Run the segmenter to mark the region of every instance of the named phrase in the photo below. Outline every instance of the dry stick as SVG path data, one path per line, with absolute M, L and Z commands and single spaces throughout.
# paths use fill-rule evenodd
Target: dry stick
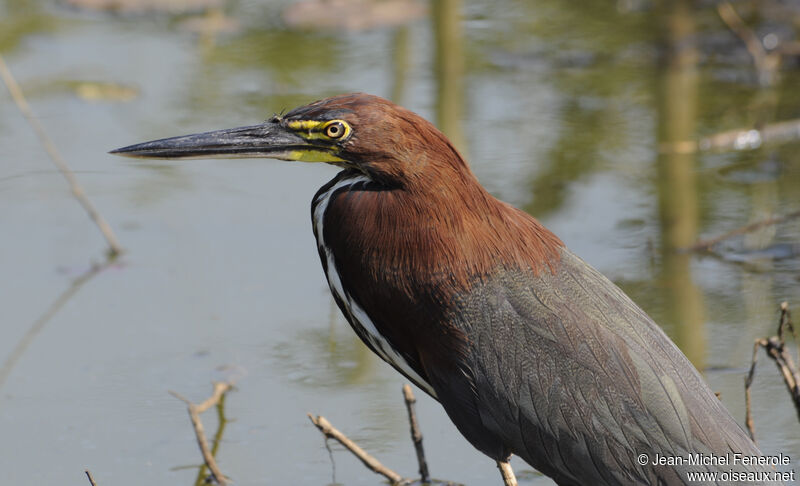
M 783 326 L 788 327 L 794 333 L 794 329 L 792 325 L 787 302 L 783 302 L 780 307 L 781 311 L 779 322 L 778 335 L 767 338 L 755 339 L 753 356 L 750 371 L 745 379 L 746 423 L 751 436 L 754 440 L 754 430 L 750 402 L 750 387 L 752 383 L 758 348 L 763 347 L 767 353 L 775 362 L 780 371 L 800 419 L 800 376 L 792 358 L 785 348 L 783 337 Z
M 419 466 L 420 481 L 426 484 L 429 480 L 429 473 L 422 442 L 422 435 L 418 423 L 414 407 L 416 400 L 411 388 L 407 383 L 403 387 L 403 394 L 408 412 L 411 431 L 412 440 L 415 448 Z
M 508 461 L 497 461 L 497 466 L 501 473 L 504 482 L 504 486 L 517 486 L 518 484 L 512 468 Z
M 50 139 L 43 127 L 34 115 L 24 96 L 22 91 L 5 62 L 2 56 L 0 56 L 0 74 L 18 108 L 36 133 L 39 139 L 53 162 L 67 180 L 74 195 L 104 236 L 109 246 L 109 253 L 112 257 L 122 253 L 123 249 L 109 225 L 91 203 L 71 170 Z
M 751 392 L 750 390 L 754 376 L 757 361 L 758 351 L 760 347 L 766 345 L 766 341 L 760 338 L 755 340 L 753 350 L 750 369 L 745 379 L 745 390 L 746 412 L 746 416 L 745 421 L 751 440 L 756 443 L 754 424 L 751 409 Z
M 788 302 L 781 302 L 781 313 L 777 338 L 780 344 L 780 362 L 776 358 L 776 363 L 778 363 L 798 413 L 798 417 L 800 420 L 800 374 L 792 359 L 791 354 L 784 349 L 783 328 L 787 327 L 793 335 L 798 352 L 800 358 L 800 342 L 798 342 L 798 336 L 792 323 L 791 316 L 788 306 Z
M 97 486 L 97 484 L 94 479 L 90 471 L 88 469 L 84 471 L 89 481 L 91 486 Z
M 200 419 L 199 414 L 216 404 L 221 398 L 232 386 L 229 382 L 214 382 L 214 389 L 211 397 L 198 405 L 193 403 L 184 397 L 174 391 L 170 391 L 171 394 L 182 401 L 187 404 L 189 415 L 195 431 L 197 442 L 206 465 L 211 472 L 213 479 L 220 485 L 225 486 L 228 484 L 226 479 L 220 470 L 209 448 L 203 425 Z
M 796 211 L 785 215 L 767 218 L 759 221 L 742 226 L 716 237 L 704 240 L 700 240 L 694 244 L 684 249 L 683 251 L 694 251 L 709 250 L 715 245 L 728 238 L 753 231 L 761 228 L 767 226 L 781 223 L 795 218 L 800 217 L 800 211 Z
M 224 412 L 224 405 L 226 397 L 226 394 L 222 394 L 219 399 L 216 405 L 218 424 L 217 430 L 213 438 L 210 452 L 212 457 L 216 457 L 224 431 L 225 425 L 227 422 Z M 205 463 L 199 468 L 197 477 L 194 484 L 198 486 L 203 485 L 207 483 L 206 479 L 208 476 L 208 468 Z
M 342 433 L 331 425 L 324 417 L 320 416 L 315 417 L 309 413 L 308 416 L 311 421 L 323 434 L 327 438 L 333 438 L 341 444 L 357 457 L 363 464 L 374 472 L 382 475 L 388 479 L 393 484 L 401 483 L 405 479 L 394 471 L 384 466 L 375 458 L 362 449 L 354 442 L 348 438 Z
M 778 332 L 779 339 L 783 340 L 783 330 L 784 326 L 790 330 L 794 338 L 799 358 L 800 356 L 800 339 L 798 339 L 798 335 L 792 323 L 790 311 L 788 307 L 788 302 L 785 301 L 780 304 L 781 314 Z M 796 375 L 794 380 L 800 384 L 800 375 Z

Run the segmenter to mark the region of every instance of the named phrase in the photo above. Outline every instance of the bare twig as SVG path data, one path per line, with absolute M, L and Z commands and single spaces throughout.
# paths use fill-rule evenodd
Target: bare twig
M 369 454 L 333 426 L 322 416 L 314 416 L 309 413 L 308 416 L 311 421 L 322 433 L 327 438 L 333 438 L 341 444 L 357 457 L 367 467 L 374 472 L 382 475 L 394 484 L 397 484 L 406 481 L 403 477 L 394 471 L 384 466 L 375 458 Z
M 705 251 L 709 250 L 714 246 L 722 241 L 738 235 L 754 231 L 763 227 L 781 223 L 795 218 L 800 217 L 800 211 L 795 211 L 782 216 L 777 216 L 768 218 L 745 225 L 710 239 L 700 240 L 694 244 L 683 250 L 686 251 Z
M 111 228 L 89 200 L 73 173 L 33 113 L 24 96 L 22 91 L 5 62 L 2 56 L 0 56 L 0 74 L 18 108 L 36 133 L 39 139 L 53 162 L 68 182 L 72 192 L 92 220 L 97 226 L 107 241 L 110 256 L 115 256 L 120 254 L 124 251 Z
M 97 486 L 97 484 L 94 479 L 90 471 L 88 469 L 84 471 L 89 481 L 91 486 Z
M 504 486 L 517 486 L 517 481 L 512 468 L 508 461 L 497 461 L 497 466 L 501 473 L 503 480 Z
M 203 413 L 209 408 L 217 404 L 223 395 L 232 388 L 232 384 L 227 382 L 214 382 L 213 384 L 214 388 L 211 396 L 200 404 L 196 405 L 196 409 L 197 413 Z
M 211 473 L 213 479 L 219 484 L 223 486 L 228 484 L 227 480 L 220 470 L 210 449 L 209 448 L 203 425 L 198 414 L 217 404 L 224 394 L 231 389 L 232 385 L 226 382 L 214 382 L 214 389 L 212 395 L 199 405 L 193 403 L 181 395 L 173 391 L 169 392 L 174 396 L 187 404 L 189 415 L 195 431 L 197 442 L 206 465 Z
M 795 340 L 797 340 L 787 302 L 783 302 L 780 307 L 781 311 L 777 335 L 767 338 L 761 338 L 755 340 L 750 370 L 745 380 L 746 418 L 746 423 L 751 436 L 754 440 L 754 429 L 750 404 L 750 390 L 756 365 L 757 353 L 758 349 L 763 347 L 769 357 L 774 360 L 784 380 L 785 384 L 795 406 L 799 420 L 800 418 L 800 377 L 791 355 L 785 348 L 785 342 L 783 338 L 784 327 L 788 328 L 795 336 Z
M 783 341 L 783 331 L 784 327 L 788 328 L 792 334 L 795 340 L 799 356 L 800 354 L 800 342 L 798 339 L 798 335 L 793 325 L 791 318 L 791 313 L 788 306 L 788 302 L 781 302 L 780 309 L 781 311 L 779 324 L 777 334 L 779 339 Z
M 761 347 L 766 345 L 766 341 L 760 338 L 755 340 L 752 354 L 751 365 L 748 374 L 745 379 L 745 391 L 746 413 L 746 417 L 745 421 L 751 439 L 756 443 L 754 424 L 751 408 L 751 392 L 750 390 L 754 376 L 754 373 L 756 368 L 758 351 Z
M 777 341 L 781 347 L 776 352 L 770 349 L 770 354 L 779 354 L 775 359 L 782 373 L 789 392 L 793 399 L 800 419 L 800 374 L 793 361 L 791 354 L 784 349 L 785 342 L 783 337 L 784 327 L 789 329 L 793 336 L 800 356 L 800 343 L 798 343 L 798 336 L 792 323 L 788 302 L 782 302 L 780 307 L 781 311 L 779 324 L 777 334 Z
M 410 385 L 406 384 L 403 387 L 403 394 L 408 413 L 412 439 L 415 449 L 419 465 L 420 481 L 424 483 L 429 482 L 429 475 L 427 463 L 424 452 L 422 441 L 423 440 L 417 419 L 414 407 L 416 400 Z
M 216 457 L 221 441 L 227 421 L 224 412 L 224 406 L 226 395 L 223 393 L 216 404 L 218 424 L 216 432 L 212 441 L 211 450 L 211 456 Z M 209 471 L 208 467 L 205 463 L 199 468 L 195 483 L 196 486 L 203 486 L 207 484 L 208 473 Z

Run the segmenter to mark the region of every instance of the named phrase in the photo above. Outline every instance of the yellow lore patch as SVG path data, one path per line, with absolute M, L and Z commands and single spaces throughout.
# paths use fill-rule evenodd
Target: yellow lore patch
M 291 160 L 306 162 L 324 162 L 328 163 L 337 162 L 345 162 L 345 160 L 338 157 L 334 154 L 330 152 L 322 150 L 304 149 L 299 149 L 297 150 L 293 150 L 288 154 Z

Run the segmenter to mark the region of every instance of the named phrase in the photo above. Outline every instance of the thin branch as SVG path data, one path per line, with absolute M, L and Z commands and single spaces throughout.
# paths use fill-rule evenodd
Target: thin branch
M 208 443 L 202 422 L 198 414 L 217 404 L 224 394 L 231 389 L 232 385 L 226 382 L 225 383 L 215 382 L 213 392 L 211 396 L 199 405 L 193 403 L 181 395 L 173 391 L 169 391 L 173 396 L 186 403 L 190 418 L 195 431 L 196 439 L 205 463 L 211 473 L 213 480 L 222 486 L 226 486 L 228 484 L 227 480 L 220 470 L 210 449 Z
M 684 251 L 708 251 L 714 246 L 722 241 L 738 235 L 754 231 L 766 226 L 778 224 L 795 218 L 800 217 L 800 211 L 795 211 L 782 216 L 777 216 L 768 218 L 745 225 L 735 229 L 713 238 L 698 241 L 694 244 L 682 250 Z
M 507 461 L 497 461 L 497 466 L 501 473 L 503 480 L 504 486 L 517 486 L 518 484 L 514 473 L 509 462 Z
M 781 312 L 778 330 L 778 337 L 782 342 L 783 338 L 783 328 L 785 327 L 789 329 L 793 336 L 795 341 L 798 356 L 800 356 L 800 339 L 798 339 L 798 335 L 792 323 L 790 311 L 788 307 L 788 302 L 781 302 L 780 308 Z M 795 382 L 800 382 L 800 377 L 795 377 Z
M 227 420 L 225 416 L 224 407 L 226 396 L 225 392 L 220 396 L 216 405 L 218 425 L 212 441 L 211 450 L 211 456 L 215 458 L 219 449 Z M 194 484 L 197 486 L 202 486 L 207 484 L 206 478 L 207 479 L 209 470 L 207 465 L 204 463 L 198 470 L 198 474 Z
M 109 247 L 109 255 L 113 257 L 122 253 L 123 249 L 109 225 L 89 200 L 73 173 L 35 116 L 26 100 L 22 91 L 5 62 L 2 56 L 0 56 L 0 74 L 16 105 L 33 129 L 53 162 L 67 180 L 73 194 L 99 229 L 105 238 Z
M 97 484 L 94 479 L 90 471 L 88 469 L 84 471 L 90 483 L 90 486 L 97 486 Z
M 322 433 L 327 438 L 335 439 L 357 457 L 367 467 L 374 472 L 382 475 L 388 479 L 393 484 L 397 484 L 406 480 L 394 471 L 384 466 L 375 458 L 369 454 L 333 426 L 322 416 L 314 416 L 309 413 L 308 416 L 311 421 Z
M 225 393 L 232 388 L 232 384 L 227 382 L 214 382 L 213 384 L 214 388 L 211 396 L 203 402 L 195 406 L 197 413 L 203 413 L 209 408 L 216 405 Z
M 756 443 L 754 423 L 752 416 L 751 401 L 751 393 L 750 389 L 752 384 L 757 363 L 758 350 L 759 350 L 761 346 L 765 346 L 767 342 L 762 339 L 756 339 L 754 343 L 750 368 L 745 380 L 745 391 L 746 413 L 746 417 L 745 421 L 750 437 Z
M 420 477 L 420 481 L 423 483 L 429 482 L 429 472 L 422 442 L 423 438 L 420 430 L 414 407 L 416 400 L 410 385 L 405 384 L 402 389 L 408 413 L 410 426 L 411 436 L 415 449 L 418 461 Z
M 780 307 L 781 311 L 779 320 L 778 335 L 767 338 L 755 339 L 753 354 L 750 371 L 745 379 L 746 417 L 746 423 L 752 439 L 755 436 L 750 405 L 750 387 L 752 383 L 756 364 L 757 352 L 759 348 L 764 348 L 768 356 L 773 359 L 780 372 L 800 419 L 800 377 L 791 355 L 785 348 L 785 343 L 783 339 L 783 330 L 784 326 L 789 328 L 794 335 L 794 331 L 787 303 L 783 302 Z

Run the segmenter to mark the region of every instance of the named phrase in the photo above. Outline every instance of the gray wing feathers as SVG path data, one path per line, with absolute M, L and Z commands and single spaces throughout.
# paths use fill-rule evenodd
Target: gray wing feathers
M 501 270 L 489 280 L 479 284 L 461 301 L 453 319 L 473 343 L 466 367 L 475 394 L 470 405 L 488 433 L 498 438 L 508 451 L 518 455 L 562 484 L 684 484 L 683 469 L 672 466 L 640 466 L 635 462 L 639 453 L 677 455 L 737 452 L 748 454 L 760 454 L 681 352 L 647 316 L 611 282 L 565 249 L 559 270 L 553 275 L 543 272 L 534 279 L 521 272 Z M 457 425 L 461 428 L 455 406 L 442 402 Z M 465 435 L 475 444 L 487 439 Z M 457 386 L 438 380 L 438 386 Z

